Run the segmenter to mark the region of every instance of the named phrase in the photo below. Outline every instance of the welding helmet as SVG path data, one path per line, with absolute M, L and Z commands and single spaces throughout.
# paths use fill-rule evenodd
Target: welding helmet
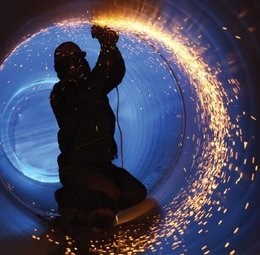
M 90 68 L 88 63 L 85 58 L 86 54 L 86 52 L 82 51 L 78 45 L 72 42 L 68 41 L 61 44 L 57 47 L 54 53 L 54 67 L 58 77 L 61 79 L 82 77 L 82 73 L 86 77 L 90 72 Z

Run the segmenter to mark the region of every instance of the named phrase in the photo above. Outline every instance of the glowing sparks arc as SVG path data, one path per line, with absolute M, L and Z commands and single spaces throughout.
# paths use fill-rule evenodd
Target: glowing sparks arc
M 198 235 L 207 231 L 206 227 L 208 220 L 212 215 L 212 207 L 216 206 L 218 212 L 227 213 L 227 209 L 222 205 L 220 201 L 211 199 L 213 194 L 221 182 L 229 182 L 229 176 L 222 170 L 228 164 L 228 169 L 237 171 L 239 170 L 228 161 L 233 158 L 237 159 L 237 153 L 231 150 L 226 141 L 231 141 L 235 143 L 230 136 L 230 130 L 235 127 L 231 122 L 225 102 L 228 96 L 218 78 L 219 71 L 215 70 L 207 65 L 201 55 L 201 49 L 196 47 L 175 28 L 172 29 L 178 32 L 166 31 L 157 23 L 148 23 L 140 19 L 128 19 L 118 16 L 119 17 L 102 16 L 91 21 L 87 20 L 68 20 L 56 24 L 64 28 L 93 23 L 98 24 L 103 26 L 107 25 L 112 28 L 117 30 L 127 36 L 135 36 L 158 48 L 163 48 L 171 57 L 181 71 L 186 73 L 189 78 L 189 85 L 193 88 L 196 93 L 196 100 L 194 100 L 198 121 L 198 128 L 201 133 L 201 137 L 193 137 L 192 139 L 202 151 L 200 158 L 196 158 L 196 173 L 193 179 L 189 181 L 187 190 L 181 190 L 177 197 L 169 204 L 164 207 L 166 214 L 163 221 L 155 217 L 151 226 L 149 235 L 136 236 L 127 230 L 122 230 L 117 237 L 119 249 L 126 254 L 137 254 L 147 249 L 156 252 L 161 245 L 161 240 L 169 238 L 171 241 L 171 247 L 174 250 L 183 245 L 181 237 L 186 230 L 191 220 L 195 220 L 199 226 Z M 108 252 L 113 255 L 113 243 L 105 248 L 94 242 L 91 247 L 94 251 L 98 251 L 101 254 Z M 237 94 L 239 90 L 239 84 L 237 80 L 233 80 L 229 83 L 234 86 L 234 93 Z M 204 254 L 210 253 L 208 246 L 203 246 Z M 239 177 L 237 183 L 243 178 L 243 174 L 239 173 Z M 234 234 L 239 233 L 239 226 L 234 230 Z M 223 193 L 225 196 L 229 189 L 225 189 Z M 247 143 L 243 142 L 245 150 L 247 147 Z M 223 221 L 221 219 L 217 225 L 221 225 Z M 253 174 L 250 179 L 254 180 L 255 176 Z M 36 36 L 32 35 L 27 41 Z M 250 205 L 247 202 L 245 209 Z M 255 172 L 259 168 L 255 166 Z M 225 247 L 230 245 L 226 242 Z M 239 136 L 242 134 L 237 130 Z M 0 68 L 0 71 L 3 67 L 4 63 Z M 206 211 L 205 206 L 209 207 Z M 251 116 L 253 120 L 256 118 Z

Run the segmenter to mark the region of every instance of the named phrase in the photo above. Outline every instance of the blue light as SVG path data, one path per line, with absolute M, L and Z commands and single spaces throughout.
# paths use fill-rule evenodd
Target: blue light
M 162 221 L 155 219 L 151 229 L 131 222 L 133 228 L 127 229 L 127 225 L 121 228 L 112 251 L 124 253 L 125 246 L 119 247 L 117 241 L 135 250 L 144 243 L 142 254 L 259 254 L 259 181 L 259 104 L 257 96 L 259 50 L 257 36 L 256 9 L 253 2 L 229 0 L 212 1 L 190 0 L 176 1 L 164 0 L 155 6 L 156 1 L 136 1 L 124 9 L 126 17 L 134 18 L 135 13 L 143 17 L 145 21 L 158 23 L 176 39 L 179 35 L 184 36 L 191 45 L 197 45 L 204 60 L 212 71 L 218 68 L 217 79 L 220 83 L 220 91 L 224 91 L 223 100 L 232 124 L 229 135 L 222 140 L 227 146 L 228 151 L 225 158 L 220 160 L 223 165 L 218 181 L 214 185 L 214 191 L 193 185 L 199 178 L 202 165 L 206 178 L 209 169 L 214 169 L 212 162 L 205 157 L 213 151 L 204 151 L 203 146 L 215 141 L 207 121 L 202 122 L 201 109 L 195 109 L 205 98 L 199 99 L 191 83 L 192 77 L 177 65 L 178 59 L 172 59 L 160 48 L 162 55 L 154 51 L 152 47 L 131 34 L 122 34 L 119 45 L 126 61 L 127 73 L 123 82 L 119 87 L 119 121 L 123 131 L 123 145 L 124 165 L 148 187 L 150 196 L 155 197 L 161 205 Z M 7 233 L 13 234 L 12 243 L 23 234 L 31 237 L 32 221 L 44 228 L 44 224 L 33 217 L 28 217 L 28 211 L 4 194 L 6 189 L 34 212 L 47 214 L 56 212 L 56 204 L 52 194 L 59 185 L 57 172 L 56 157 L 59 153 L 56 141 L 57 126 L 50 109 L 47 98 L 53 84 L 57 80 L 53 68 L 53 51 L 58 44 L 67 40 L 76 41 L 87 53 L 87 58 L 93 68 L 99 49 L 97 41 L 91 38 L 88 25 L 79 25 L 75 27 L 67 25 L 62 27 L 53 26 L 41 31 L 23 43 L 9 56 L 0 72 L 1 90 L 0 98 L 1 112 L 0 126 L 1 132 L 0 177 L 3 182 L 0 198 L 1 204 L 5 208 L 0 213 L 1 238 Z M 89 8 L 87 12 L 96 15 L 99 7 L 112 13 L 114 6 L 104 1 L 89 1 L 86 8 L 86 1 L 78 0 L 57 9 L 56 18 L 62 20 L 83 13 Z M 193 207 L 182 202 L 189 196 L 196 205 L 202 202 L 194 194 L 198 191 L 203 194 L 212 191 L 209 202 L 195 212 Z M 116 93 L 110 93 L 110 101 L 115 111 L 118 105 Z M 169 68 L 170 67 L 178 79 L 182 94 Z M 42 131 L 30 133 L 31 126 Z M 52 12 L 48 17 L 48 24 L 53 22 Z M 43 24 L 43 17 L 38 17 L 37 24 Z M 117 130 L 116 137 L 119 146 L 121 141 Z M 121 153 L 115 163 L 120 165 Z M 10 250 L 3 241 L 5 250 Z M 176 216 L 177 211 L 185 212 Z M 38 120 L 43 114 L 45 118 Z M 30 149 L 24 148 L 30 144 Z M 17 254 L 8 252 L 2 254 Z M 41 237 L 45 238 L 45 232 Z M 20 107 L 20 112 L 16 111 Z
M 21 201 L 31 200 L 29 207 L 39 210 L 50 212 L 50 208 L 56 208 L 52 197 L 49 202 L 39 196 L 32 196 L 31 194 L 40 194 L 42 186 L 51 188 L 48 197 L 52 196 L 59 183 L 58 168 L 56 160 L 59 153 L 56 136 L 58 129 L 55 119 L 49 104 L 49 95 L 53 85 L 57 81 L 56 74 L 53 69 L 53 52 L 60 43 L 66 41 L 74 41 L 87 52 L 87 59 L 93 68 L 99 52 L 99 45 L 97 41 L 91 38 L 89 25 L 65 26 L 56 25 L 41 31 L 22 43 L 17 48 L 6 60 L 0 75 L 4 92 L 0 95 L 1 111 L 1 136 L 2 150 L 0 163 L 2 180 L 13 187 L 12 192 Z M 172 172 L 181 147 L 180 143 L 183 138 L 184 126 L 184 112 L 179 88 L 170 71 L 169 66 L 153 48 L 139 39 L 129 35 L 123 34 L 119 43 L 119 47 L 124 57 L 127 70 L 125 78 L 119 88 L 119 102 L 115 90 L 109 96 L 110 102 L 114 111 L 119 110 L 118 120 L 122 130 L 122 141 L 117 129 L 115 136 L 119 149 L 122 142 L 123 151 L 119 150 L 119 156 L 115 163 L 120 166 L 123 153 L 124 161 L 124 167 L 145 183 L 151 193 L 162 180 Z M 20 182 L 16 181 L 19 174 Z M 150 112 L 154 114 L 146 114 Z

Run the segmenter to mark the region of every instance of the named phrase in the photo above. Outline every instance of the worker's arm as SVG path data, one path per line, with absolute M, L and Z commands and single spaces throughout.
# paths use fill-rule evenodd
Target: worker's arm
M 98 39 L 100 43 L 101 47 L 100 54 L 96 64 L 92 71 L 92 80 L 95 84 L 95 86 L 98 86 L 98 90 L 105 94 L 107 94 L 114 88 L 121 83 L 125 73 L 125 64 L 122 56 L 119 50 L 116 45 L 119 37 L 117 33 L 110 29 L 97 26 L 92 26 L 92 37 Z

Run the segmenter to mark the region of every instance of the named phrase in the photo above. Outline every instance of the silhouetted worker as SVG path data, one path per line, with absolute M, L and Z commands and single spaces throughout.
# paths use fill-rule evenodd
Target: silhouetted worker
M 115 222 L 115 216 L 118 210 L 126 209 L 140 202 L 146 198 L 146 187 L 123 168 L 116 167 L 112 162 L 117 157 L 117 146 L 114 139 L 115 125 L 115 116 L 109 104 L 108 93 L 121 83 L 125 73 L 125 66 L 124 61 L 116 45 L 119 37 L 116 32 L 108 28 L 94 25 L 91 29 L 92 37 L 99 40 L 101 47 L 100 53 L 96 64 L 92 72 L 85 58 L 86 54 L 79 46 L 72 42 L 65 42 L 56 48 L 54 55 L 54 67 L 60 80 L 54 86 L 50 96 L 50 102 L 59 127 L 58 136 L 59 147 L 61 152 L 58 157 L 59 175 L 62 188 L 58 189 L 55 194 L 60 214 L 66 218 L 72 224 L 82 224 L 86 226 L 107 229 L 111 228 Z

